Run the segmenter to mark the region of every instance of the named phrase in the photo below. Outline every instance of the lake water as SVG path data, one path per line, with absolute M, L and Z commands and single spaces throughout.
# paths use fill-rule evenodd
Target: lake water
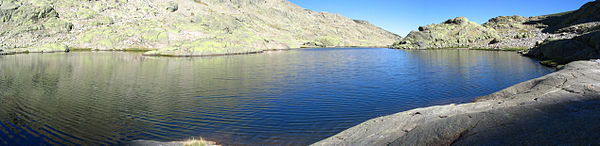
M 46 54 L 31 54 L 0 56 L 0 145 L 81 144 L 123 144 L 133 140 L 148 140 L 171 141 L 201 137 L 227 145 L 306 145 L 326 138 L 369 119 L 419 107 L 444 104 L 469 102 L 479 96 L 486 95 L 520 82 L 539 77 L 554 71 L 528 58 L 522 57 L 513 52 L 461 50 L 442 50 L 408 51 L 403 50 L 350 48 L 346 49 L 307 49 L 271 52 L 261 54 L 196 58 L 143 57 L 138 53 L 116 52 L 81 52 Z

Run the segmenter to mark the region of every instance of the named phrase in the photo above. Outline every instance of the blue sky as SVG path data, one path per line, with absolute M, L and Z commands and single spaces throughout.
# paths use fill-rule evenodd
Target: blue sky
M 411 30 L 415 30 L 420 26 L 435 23 L 440 23 L 448 19 L 460 16 L 464 16 L 473 21 L 481 24 L 494 17 L 499 16 L 519 15 L 524 16 L 537 16 L 575 10 L 584 4 L 594 0 L 502 0 L 498 1 L 486 0 L 289 0 L 293 3 L 305 8 L 320 12 L 321 11 L 340 14 L 353 19 L 367 20 L 372 23 L 387 30 L 405 37 Z

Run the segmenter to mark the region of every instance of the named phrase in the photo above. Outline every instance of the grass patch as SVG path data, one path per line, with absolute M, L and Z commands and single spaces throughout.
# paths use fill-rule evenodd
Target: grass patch
M 483 48 L 482 48 L 469 48 L 469 50 L 480 50 L 493 51 L 497 51 L 498 49 Z
M 551 60 L 543 60 L 545 61 L 540 61 L 540 65 L 541 64 L 545 66 L 552 67 L 557 67 L 559 65 L 563 65 L 555 61 Z
M 425 48 L 428 50 L 444 49 L 467 49 L 471 47 L 467 46 L 456 46 L 454 47 L 443 47 L 429 48 Z
M 14 55 L 18 53 L 15 52 L 0 52 L 0 55 Z
M 144 48 L 125 48 L 121 50 L 117 50 L 115 51 L 120 51 L 135 52 L 145 52 L 150 51 L 157 50 L 159 49 Z
M 529 49 L 530 48 L 521 47 L 518 47 L 514 48 L 503 48 L 499 49 L 487 48 L 469 48 L 469 50 L 478 50 L 493 51 L 520 51 Z
M 522 47 L 518 47 L 514 48 L 503 48 L 500 50 L 505 51 L 520 51 L 529 49 L 530 48 Z
M 71 51 L 92 51 L 92 48 L 76 48 L 72 47 L 68 49 Z

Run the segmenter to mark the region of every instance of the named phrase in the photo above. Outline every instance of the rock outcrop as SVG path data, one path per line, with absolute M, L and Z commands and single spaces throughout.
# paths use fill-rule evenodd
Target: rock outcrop
M 596 59 L 600 58 L 600 30 L 600 11 L 600 1 L 595 1 L 586 4 L 578 10 L 551 16 L 541 21 L 544 24 L 548 26 L 543 32 L 566 34 L 575 34 L 579 35 L 575 37 L 559 38 L 551 38 L 538 42 L 536 46 L 523 53 L 524 55 L 533 57 L 542 60 L 543 65 L 556 66 L 573 61 L 579 60 Z
M 523 17 L 516 15 L 514 16 L 501 16 L 491 19 L 487 22 L 481 25 L 471 22 L 467 25 L 458 25 L 451 19 L 443 23 L 430 25 L 419 27 L 419 31 L 413 31 L 403 39 L 391 45 L 392 48 L 403 49 L 428 49 L 451 48 L 502 49 L 519 49 L 524 50 L 532 47 L 541 41 L 551 39 L 569 39 L 580 34 L 573 32 L 568 32 L 556 34 L 542 32 L 549 26 L 541 22 L 550 16 Z M 467 20 L 464 17 L 457 18 Z
M 419 49 L 442 48 L 447 48 L 471 46 L 481 45 L 486 44 L 495 39 L 499 37 L 498 36 L 494 29 L 489 29 L 469 20 L 464 17 L 458 17 L 454 19 L 450 19 L 443 23 L 439 24 L 435 24 L 419 27 L 419 31 L 411 31 L 403 40 L 391 45 L 395 48 L 406 49 Z
M 597 144 L 600 136 L 600 125 L 596 124 L 600 121 L 600 62 L 594 61 L 577 61 L 569 64 L 562 70 L 539 78 L 524 82 L 489 95 L 477 98 L 473 103 L 445 105 L 415 109 L 369 120 L 363 123 L 324 140 L 318 142 L 312 145 L 532 145 L 558 145 L 567 144 L 582 145 Z
M 565 64 L 572 61 L 581 60 L 597 59 L 600 58 L 600 31 L 595 31 L 597 32 L 587 33 L 587 34 L 570 39 L 547 41 L 543 42 L 528 51 L 523 54 L 529 56 L 557 65 L 561 64 Z
M 205 0 L 122 0 L 98 1 L 43 0 L 0 0 L 0 41 L 0 48 L 7 50 L 18 48 L 26 48 L 47 44 L 63 44 L 76 49 L 85 48 L 95 50 L 139 50 L 150 51 L 145 55 L 190 56 L 215 55 L 260 52 L 264 50 L 306 47 L 366 46 L 386 46 L 400 39 L 400 37 L 364 21 L 351 20 L 340 15 L 313 11 L 305 9 L 284 0 L 229 0 L 225 1 Z M 303 46 L 303 44 L 314 44 L 314 46 Z

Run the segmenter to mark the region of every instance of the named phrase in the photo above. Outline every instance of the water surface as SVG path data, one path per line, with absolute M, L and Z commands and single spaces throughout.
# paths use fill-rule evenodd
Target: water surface
M 439 50 L 411 51 L 384 49 L 307 49 L 248 55 L 194 58 L 144 57 L 137 53 L 113 52 L 85 52 L 46 54 L 26 54 L 0 57 L 0 145 L 81 144 L 121 144 L 138 139 L 169 141 L 201 137 L 227 145 L 306 145 L 335 134 L 369 119 L 415 108 L 433 105 L 468 102 L 479 96 L 486 95 L 520 82 L 542 76 L 553 71 L 513 52 L 476 51 L 468 50 Z

